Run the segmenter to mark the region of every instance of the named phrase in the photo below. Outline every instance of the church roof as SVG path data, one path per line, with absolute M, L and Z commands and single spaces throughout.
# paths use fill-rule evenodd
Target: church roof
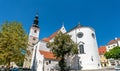
M 55 37 L 58 33 L 60 31 L 57 31 L 55 32 L 50 36 L 47 38 L 51 39 Z
M 108 45 L 115 43 L 117 43 L 117 41 L 120 41 L 120 38 L 115 39 L 117 40 L 112 40 L 108 42 Z
M 56 59 L 56 58 L 52 52 L 44 51 L 43 50 L 39 50 L 40 54 L 44 55 L 44 58 L 49 59 L 57 60 Z
M 46 42 L 49 42 L 50 39 L 48 38 L 43 38 L 42 40 Z
M 94 31 L 95 31 L 92 27 L 82 26 L 81 26 L 79 22 L 78 25 L 71 29 L 66 33 L 68 33 L 76 29 L 81 28 L 89 28 Z
M 83 27 L 79 24 L 78 25 L 68 31 L 67 33 L 70 32 L 75 29 Z
M 59 30 L 55 32 L 50 36 L 47 38 L 43 38 L 43 41 L 48 42 L 50 41 L 48 40 L 50 40 L 56 36 L 61 29 L 59 29 Z M 76 26 L 72 29 L 67 32 L 67 33 L 75 29 L 82 27 L 79 23 L 77 26 Z
M 48 42 L 57 35 L 60 30 L 61 32 L 61 29 L 59 29 L 59 30 L 55 32 L 50 36 L 47 38 L 43 38 L 42 40 L 46 42 Z M 81 26 L 79 22 L 78 25 L 73 28 L 67 32 L 65 33 L 68 33 L 76 29 L 81 28 L 86 26 Z M 95 30 L 93 28 L 89 27 L 90 29 Z
M 43 41 L 48 42 L 53 38 L 56 36 L 59 31 L 57 31 L 55 32 L 47 38 L 43 38 Z

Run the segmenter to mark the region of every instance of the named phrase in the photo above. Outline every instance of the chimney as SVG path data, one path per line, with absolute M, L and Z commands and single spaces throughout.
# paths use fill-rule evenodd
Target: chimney
M 115 40 L 117 40 L 117 37 L 115 37 Z
M 115 38 L 116 43 L 117 41 L 117 46 L 119 46 L 119 44 L 116 36 Z

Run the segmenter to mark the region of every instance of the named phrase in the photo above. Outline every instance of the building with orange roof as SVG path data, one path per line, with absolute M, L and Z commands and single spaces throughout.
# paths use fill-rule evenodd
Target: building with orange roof
M 39 41 L 39 42 L 35 44 L 33 48 L 34 48 L 32 56 L 31 67 L 32 71 L 54 71 L 59 68 L 58 63 L 58 59 L 56 59 L 56 58 L 52 52 L 51 53 L 49 48 L 47 48 L 47 44 L 46 46 L 47 42 L 52 42 L 54 38 L 58 33 L 59 32 L 61 31 L 62 33 L 66 33 L 66 31 L 63 25 L 58 31 L 54 33 L 50 36 L 48 38 L 44 38 L 44 39 Z
M 74 28 L 67 32 L 66 31 L 64 26 L 63 26 L 58 30 L 48 37 L 46 38 L 44 38 L 37 43 L 34 47 L 35 48 L 37 47 L 38 49 L 36 55 L 35 52 L 36 52 L 34 48 L 34 54 L 33 52 L 31 67 L 33 67 L 32 69 L 36 68 L 32 66 L 34 66 L 34 65 L 38 66 L 39 65 L 39 61 L 43 58 L 42 63 L 43 61 L 43 66 L 42 66 L 44 71 L 46 71 L 55 70 L 59 68 L 57 60 L 52 53 L 51 54 L 49 47 L 48 49 L 46 44 L 49 42 L 53 42 L 54 41 L 54 37 L 61 31 L 63 33 L 70 35 L 72 40 L 79 45 L 78 46 L 79 53 L 78 55 L 74 55 L 70 56 L 67 58 L 66 57 L 67 66 L 71 69 L 78 70 L 82 70 L 97 69 L 101 68 L 101 66 L 99 56 L 97 42 L 96 38 L 95 31 L 93 28 L 89 27 L 81 26 L 79 23 L 78 25 L 74 27 Z M 52 62 L 54 63 L 51 63 Z
M 40 42 L 38 42 L 38 45 L 37 43 L 34 47 L 33 53 L 32 57 L 33 55 L 32 59 L 31 66 L 32 71 L 49 71 L 53 70 L 54 71 L 59 68 L 58 64 L 58 60 L 54 55 L 53 53 L 48 50 L 46 50 L 40 49 L 39 43 L 40 44 L 42 43 Z M 44 45 L 43 44 L 43 46 L 44 46 Z M 36 67 L 37 67 L 37 68 L 36 69 Z
M 46 59 L 57 60 L 57 59 L 52 52 L 49 51 L 39 50 L 40 54 L 44 55 L 45 60 Z
M 104 67 L 108 66 L 108 61 L 104 55 L 107 51 L 106 50 L 106 46 L 100 46 L 98 49 L 100 58 L 101 66 Z
M 104 54 L 112 49 L 117 46 L 120 46 L 120 38 L 116 38 L 112 40 L 110 40 L 107 44 L 107 45 L 99 47 L 98 49 L 100 58 L 101 65 L 104 67 L 107 66 L 112 66 L 116 64 L 114 63 L 116 63 L 114 59 L 106 59 L 106 56 L 105 58 Z
M 106 52 L 110 51 L 112 49 L 117 46 L 120 46 L 120 38 L 115 37 L 115 39 L 109 41 L 105 47 L 106 47 Z M 116 64 L 116 61 L 113 59 L 108 59 L 108 62 L 109 66 L 112 66 Z
M 114 39 L 109 41 L 107 45 L 106 46 L 106 50 L 108 51 L 112 49 L 117 46 L 120 46 L 120 38 L 116 38 Z
M 48 71 L 49 69 L 49 71 L 53 70 L 54 71 L 58 69 L 59 68 L 58 64 L 58 60 L 54 55 L 52 52 L 48 51 L 39 50 L 40 54 L 44 56 L 44 71 Z
M 101 46 L 98 48 L 99 54 L 100 55 L 107 53 L 106 52 L 106 46 Z

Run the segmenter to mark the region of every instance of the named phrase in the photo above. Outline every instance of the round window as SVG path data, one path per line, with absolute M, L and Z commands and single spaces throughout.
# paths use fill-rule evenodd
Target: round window
M 95 38 L 95 34 L 93 33 L 92 32 L 92 37 Z
M 77 35 L 78 38 L 82 38 L 83 37 L 83 33 L 81 32 L 80 31 Z

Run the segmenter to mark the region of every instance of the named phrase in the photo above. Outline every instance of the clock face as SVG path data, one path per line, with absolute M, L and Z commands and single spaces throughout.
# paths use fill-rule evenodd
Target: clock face
M 39 32 L 37 30 L 33 30 L 33 28 L 30 33 L 31 36 L 38 37 L 39 36 Z
M 83 37 L 83 33 L 81 32 L 80 31 L 77 35 L 78 38 L 82 38 Z

